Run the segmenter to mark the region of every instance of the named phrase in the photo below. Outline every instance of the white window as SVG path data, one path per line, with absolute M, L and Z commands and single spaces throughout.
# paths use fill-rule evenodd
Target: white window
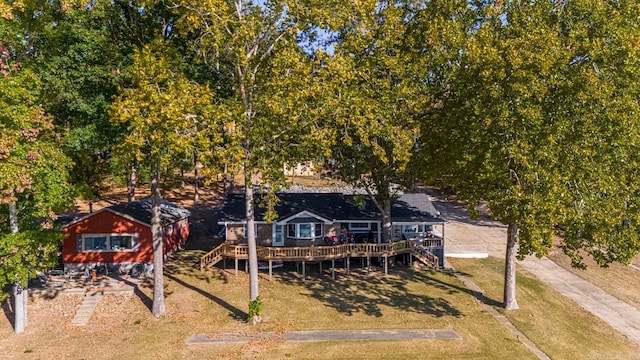
M 365 222 L 361 223 L 349 223 L 349 226 L 350 230 L 370 230 L 371 228 L 371 223 L 368 223 Z
M 138 234 L 83 234 L 82 237 L 81 252 L 112 251 L 132 251 L 137 250 L 138 240 Z
M 247 225 L 245 224 L 243 224 L 243 238 L 247 238 Z M 254 233 L 257 238 L 257 224 L 254 223 Z
M 287 224 L 287 235 L 289 238 L 302 239 L 306 239 L 321 238 L 324 234 L 324 228 L 322 223 L 302 223 L 298 224 Z
M 404 233 L 414 233 L 418 231 L 418 225 L 404 225 L 403 230 Z

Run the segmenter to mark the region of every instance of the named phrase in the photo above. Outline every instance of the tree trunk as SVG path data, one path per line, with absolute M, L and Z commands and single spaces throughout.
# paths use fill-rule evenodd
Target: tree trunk
M 19 282 L 15 282 L 13 286 L 14 312 L 14 330 L 17 335 L 25 331 L 26 323 L 26 316 L 25 318 L 26 311 L 24 297 L 23 293 L 24 291 L 20 285 Z
M 505 263 L 504 294 L 503 305 L 506 310 L 514 310 L 519 308 L 516 299 L 516 256 L 518 252 L 518 229 L 517 225 L 513 223 L 509 223 L 508 225 L 507 238 L 508 236 L 507 243 Z
M 390 200 L 386 200 L 382 205 L 383 209 L 382 214 L 382 224 L 383 228 L 382 235 L 382 241 L 386 243 L 391 242 L 393 237 L 393 232 L 391 216 L 391 204 Z
M 197 162 L 198 158 L 196 152 L 194 152 L 193 155 L 194 176 L 194 203 L 198 203 L 200 199 L 199 192 L 199 180 Z
M 13 286 L 14 314 L 14 330 L 16 334 L 23 333 L 26 327 L 27 315 L 27 290 L 22 288 L 19 281 L 16 281 Z M 18 218 L 16 201 L 11 201 L 9 204 L 9 220 L 11 233 L 14 234 L 19 232 Z M 15 198 L 15 193 L 11 192 L 11 197 Z
M 257 248 L 256 241 L 254 210 L 254 196 L 252 182 L 250 174 L 248 174 L 245 168 L 246 218 L 246 228 L 248 247 L 248 254 L 250 282 L 250 301 L 254 301 L 259 297 L 258 278 Z M 248 319 L 249 322 L 256 322 L 256 319 Z
M 161 196 L 159 186 L 159 173 L 160 167 L 159 160 L 155 160 L 152 164 L 151 197 L 152 195 L 152 210 L 151 225 L 153 248 L 154 291 L 152 311 L 153 315 L 157 318 L 164 314 L 166 310 L 164 300 L 163 267 L 164 258 L 163 249 L 163 236 L 160 219 Z
M 127 191 L 128 201 L 130 202 L 135 201 L 135 192 L 137 184 L 137 175 L 136 166 L 132 165 L 130 169 L 130 172 L 127 180 Z
M 11 233 L 15 234 L 19 231 L 18 224 L 17 205 L 15 200 L 13 200 L 9 202 L 9 220 Z M 14 193 L 12 191 L 11 197 L 13 198 L 14 197 Z
M 223 193 L 226 198 L 227 192 L 227 182 L 228 170 L 228 166 L 226 163 L 224 166 L 223 187 Z

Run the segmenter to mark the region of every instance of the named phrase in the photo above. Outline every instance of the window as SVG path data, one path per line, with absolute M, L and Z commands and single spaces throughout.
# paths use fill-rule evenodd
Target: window
M 296 237 L 301 238 L 311 238 L 312 236 L 312 225 L 314 224 L 299 224 L 298 236 Z
M 135 243 L 134 244 L 135 238 L 131 235 L 112 235 L 110 238 L 110 249 L 115 251 L 126 250 L 133 250 Z
M 107 249 L 106 242 L 107 244 L 107 236 L 101 236 L 94 235 L 88 236 L 83 238 L 84 241 L 83 248 L 84 251 L 102 251 Z
M 322 223 L 302 223 L 298 224 L 287 224 L 287 236 L 290 238 L 302 239 L 306 239 L 321 238 L 324 234 L 324 228 Z
M 418 231 L 418 226 L 416 225 L 404 225 L 403 233 L 413 233 Z
M 248 237 L 247 232 L 247 225 L 245 224 L 243 224 L 243 238 L 247 238 Z M 256 223 L 254 223 L 254 233 L 257 238 L 258 233 L 257 229 L 258 227 Z
M 87 234 L 82 236 L 81 251 L 85 252 L 104 251 L 132 251 L 136 250 L 138 243 L 138 234 Z
M 366 223 L 362 222 L 364 223 L 349 223 L 349 226 L 350 230 L 369 230 L 371 229 L 371 225 L 370 223 Z

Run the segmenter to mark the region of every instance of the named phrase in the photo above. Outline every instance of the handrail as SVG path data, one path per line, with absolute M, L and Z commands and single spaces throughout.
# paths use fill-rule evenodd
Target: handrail
M 380 244 L 370 243 L 352 243 L 330 246 L 298 247 L 257 247 L 257 256 L 259 260 L 272 260 L 297 261 L 301 260 L 314 261 L 337 259 L 354 256 L 362 257 L 379 256 L 392 256 L 398 254 L 413 252 L 424 262 L 433 267 L 438 267 L 438 257 L 432 253 L 424 246 L 418 244 L 418 240 L 411 239 L 396 242 Z M 225 242 L 201 257 L 200 266 L 201 270 L 218 262 L 224 257 L 239 259 L 248 259 L 248 245 L 235 245 Z
M 202 272 L 206 267 L 218 262 L 228 250 L 229 244 L 225 242 L 207 253 L 201 257 L 200 264 L 200 268 Z
M 438 256 L 429 251 L 426 247 L 418 245 L 420 246 L 414 246 L 414 253 L 419 260 L 420 260 L 427 265 L 432 266 L 430 267 L 438 268 L 439 266 L 439 260 Z

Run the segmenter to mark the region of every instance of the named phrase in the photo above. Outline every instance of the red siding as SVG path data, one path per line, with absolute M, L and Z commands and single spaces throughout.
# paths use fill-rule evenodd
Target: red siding
M 105 210 L 93 214 L 63 229 L 63 240 L 62 255 L 63 263 L 116 263 L 139 262 L 153 262 L 153 251 L 150 227 L 141 223 L 129 220 L 110 211 Z M 138 250 L 117 252 L 106 251 L 98 252 L 77 252 L 77 235 L 86 234 L 102 234 L 116 233 L 139 234 Z M 177 222 L 175 231 L 170 235 L 165 235 L 164 252 L 166 254 L 176 250 L 184 244 L 189 235 L 189 228 L 188 219 L 185 219 L 186 226 L 180 226 L 183 221 Z
M 189 219 L 185 219 L 177 222 L 164 228 L 164 254 L 167 254 L 176 251 L 180 248 L 182 248 L 184 244 L 188 238 L 189 234 Z

